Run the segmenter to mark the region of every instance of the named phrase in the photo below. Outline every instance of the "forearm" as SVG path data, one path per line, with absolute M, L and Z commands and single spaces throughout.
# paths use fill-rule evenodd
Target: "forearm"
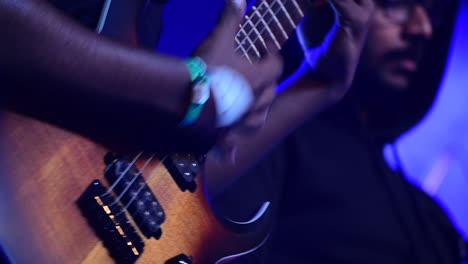
M 26 1 L 0 0 L 0 33 L 2 37 L 0 48 L 0 76 L 2 81 L 0 94 L 7 108 L 29 115 L 82 134 L 100 143 L 119 148 L 145 148 L 150 150 L 182 149 L 187 151 L 204 152 L 212 143 L 217 132 L 214 126 L 215 118 L 215 108 L 211 97 L 194 125 L 187 129 L 178 129 L 177 124 L 185 113 L 190 97 L 190 75 L 182 60 L 123 45 L 116 43 L 83 28 L 57 11 L 46 2 L 40 1 Z
M 220 192 L 237 178 L 242 175 L 269 152 L 275 145 L 319 112 L 341 99 L 351 84 L 360 55 L 365 36 L 365 32 L 358 34 L 349 30 L 345 27 L 335 27 L 330 32 L 320 47 L 310 51 L 308 55 L 315 55 L 314 60 L 310 57 L 291 78 L 281 85 L 286 88 L 278 96 L 273 104 L 265 125 L 253 135 L 236 134 L 232 140 L 237 147 L 236 159 L 234 163 L 216 159 L 212 152 L 207 160 L 206 169 L 210 191 L 214 194 Z
M 326 83 L 316 80 L 310 79 L 308 66 L 303 65 L 297 74 L 285 83 L 282 84 L 288 87 L 280 93 L 272 105 L 265 125 L 252 135 L 248 135 L 240 133 L 234 133 L 230 135 L 237 148 L 234 163 L 227 159 L 219 159 L 214 151 L 210 152 L 205 164 L 205 169 L 207 180 L 207 184 L 211 194 L 215 195 L 221 192 L 264 157 L 281 141 L 308 120 L 334 102 Z
M 189 91 L 189 74 L 183 63 L 179 60 L 150 53 L 146 51 L 129 48 L 107 40 L 87 30 L 60 14 L 43 1 L 18 1 L 0 0 L 0 33 L 2 37 L 2 44 L 0 48 L 0 56 L 2 75 L 6 76 L 11 84 L 21 84 L 4 87 L 4 92 L 14 97 L 34 94 L 36 89 L 54 96 L 48 97 L 49 102 L 37 102 L 43 104 L 52 104 L 73 87 L 74 100 L 80 100 L 90 97 L 113 98 L 127 104 L 137 103 L 148 105 L 176 115 L 182 115 Z M 50 87 L 50 83 L 60 83 Z M 82 107 L 87 106 L 84 99 Z M 70 105 L 81 106 L 75 102 Z M 60 104 L 65 106 L 67 101 Z

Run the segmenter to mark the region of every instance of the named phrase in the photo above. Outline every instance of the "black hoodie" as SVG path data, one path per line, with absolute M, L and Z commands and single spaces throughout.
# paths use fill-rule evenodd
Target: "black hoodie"
M 431 106 L 438 89 L 444 70 L 457 8 L 457 1 L 441 1 L 451 15 L 434 32 L 433 39 L 429 44 L 427 56 L 423 59 L 422 66 L 413 84 L 404 94 L 386 96 L 394 106 L 389 112 L 386 104 L 368 104 L 365 113 L 371 125 L 364 125 L 360 117 L 363 112 L 361 103 L 369 91 L 355 86 L 342 102 L 322 113 L 295 132 L 282 143 L 266 158 L 225 193 L 216 199 L 215 206 L 230 218 L 247 216 L 260 202 L 266 199 L 273 201 L 278 217 L 269 244 L 261 254 L 242 259 L 238 263 L 309 263 L 330 264 L 341 263 L 372 264 L 398 263 L 425 264 L 436 263 L 459 264 L 467 250 L 462 238 L 442 208 L 434 200 L 408 181 L 399 168 L 392 170 L 384 160 L 382 148 L 384 144 L 392 143 L 399 135 L 419 122 Z M 310 25 L 323 25 L 326 21 L 330 22 L 331 11 L 322 11 L 314 17 L 318 20 Z M 297 54 L 300 49 L 294 42 L 288 49 L 290 58 L 292 53 Z M 325 33 L 321 28 L 307 28 L 311 32 Z

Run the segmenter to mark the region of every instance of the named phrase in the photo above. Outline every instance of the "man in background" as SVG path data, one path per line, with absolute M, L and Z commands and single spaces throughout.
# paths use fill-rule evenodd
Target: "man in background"
M 414 126 L 428 111 L 437 92 L 443 74 L 457 8 L 458 1 L 375 0 L 376 10 L 371 20 L 367 37 L 352 87 L 344 99 L 298 129 L 229 189 L 217 197 L 215 205 L 223 214 L 235 219 L 245 219 L 255 206 L 267 199 L 274 202 L 277 219 L 268 246 L 259 254 L 244 259 L 238 263 L 317 263 L 324 264 L 347 263 L 403 263 L 422 264 L 437 263 L 460 264 L 467 255 L 466 244 L 447 214 L 436 201 L 406 179 L 399 167 L 391 169 L 384 159 L 382 148 L 385 144 L 392 144 L 400 134 Z M 333 25 L 333 12 L 327 7 L 316 11 L 299 27 L 300 43 L 307 56 L 300 70 L 315 65 L 317 44 L 323 40 L 324 24 Z
M 153 143 L 155 137 L 164 138 L 165 143 L 171 142 L 159 134 L 167 135 L 168 131 L 154 129 L 151 125 L 159 123 L 163 117 L 154 113 L 162 108 L 163 112 L 182 113 L 183 105 L 178 103 L 179 92 L 187 91 L 188 73 L 180 60 L 150 53 L 145 50 L 132 47 L 136 39 L 130 35 L 130 47 L 104 39 L 65 16 L 53 6 L 43 1 L 0 1 L 0 17 L 1 31 L 6 38 L 0 52 L 2 60 L 2 75 L 8 82 L 8 90 L 2 90 L 7 97 L 6 107 L 33 115 L 54 123 L 73 122 L 72 128 L 81 129 L 96 125 L 110 132 L 108 136 L 118 136 L 125 139 L 135 134 L 139 143 Z M 272 142 L 285 135 L 292 126 L 297 126 L 320 109 L 340 99 L 351 83 L 367 29 L 368 21 L 373 9 L 372 0 L 332 0 L 338 23 L 330 35 L 329 43 L 323 44 L 324 52 L 313 78 L 306 71 L 297 80 L 299 85 L 285 92 L 270 111 L 275 122 L 265 124 L 263 131 L 268 131 L 267 135 L 255 133 L 254 138 L 268 139 L 260 144 Z M 212 36 L 194 52 L 208 62 L 208 66 L 225 64 L 245 74 L 247 80 L 258 90 L 254 91 L 257 108 L 251 109 L 252 114 L 264 117 L 264 109 L 268 109 L 272 98 L 262 92 L 273 84 L 279 66 L 271 65 L 276 60 L 271 59 L 250 66 L 233 53 L 234 36 L 241 13 L 232 12 L 234 7 L 229 6 Z M 292 119 L 281 108 L 290 108 L 298 114 Z M 6 252 L 12 254 L 13 241 L 5 241 Z M 218 187 L 217 181 L 207 181 L 207 185 Z M 141 127 L 134 119 L 150 126 Z M 342 66 L 338 69 L 330 67 L 337 63 Z M 304 80 L 308 80 L 307 86 L 301 86 Z M 132 120 L 129 126 L 126 120 Z M 179 138 L 188 142 L 187 138 Z M 68 1 L 53 1 L 64 3 Z M 139 111 L 146 109 L 150 112 Z

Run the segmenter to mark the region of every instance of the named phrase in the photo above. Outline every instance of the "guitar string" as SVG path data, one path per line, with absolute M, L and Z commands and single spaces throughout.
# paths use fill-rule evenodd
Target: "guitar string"
M 141 184 L 139 188 L 133 196 L 131 200 L 125 205 L 124 210 L 127 210 L 130 205 L 131 205 L 138 195 L 143 189 L 143 188 L 148 185 L 146 184 L 149 180 L 153 178 L 156 173 L 156 172 L 161 166 L 165 160 L 168 156 L 168 154 L 161 159 L 154 169 L 150 172 L 150 176 L 145 180 L 144 178 L 143 181 L 144 184 Z
M 139 152 L 141 153 L 137 154 L 130 164 L 127 167 L 120 175 L 118 179 L 111 185 L 104 195 L 106 195 L 110 193 L 124 177 L 125 175 L 136 162 L 138 159 L 143 153 L 144 152 Z M 137 178 L 138 176 L 142 174 L 143 171 L 149 163 L 154 157 L 154 155 L 152 155 L 145 163 L 142 168 L 139 172 L 132 180 L 122 192 L 119 196 L 116 202 L 115 201 L 112 205 L 121 200 L 122 197 L 128 190 Z M 259 21 L 261 20 L 257 21 L 249 32 L 246 37 L 250 36 L 254 30 L 254 28 L 261 22 Z M 267 6 L 271 11 L 273 7 L 277 2 L 276 0 L 273 4 Z M 268 2 L 266 0 L 261 2 L 259 6 L 256 8 L 259 8 L 266 3 Z M 281 7 L 276 11 L 274 13 L 275 16 L 281 11 Z M 273 17 L 267 22 L 268 26 L 273 21 Z M 247 23 L 244 23 L 241 29 L 245 28 L 245 27 Z M 260 33 L 261 34 L 265 31 L 265 27 Z M 254 41 L 258 40 L 258 35 L 257 37 Z M 251 47 L 247 50 L 247 52 L 249 51 Z M 158 168 L 160 164 L 157 164 L 159 165 L 155 168 Z M 291 0 L 286 0 L 286 2 L 287 2 Z M 250 16 L 248 20 L 251 20 Z M 239 47 L 235 50 L 237 51 Z M 263 19 L 263 15 L 262 17 L 261 19 Z M 167 157 L 166 155 L 164 159 Z
M 281 11 L 284 9 L 280 6 L 279 6 L 278 10 L 274 12 L 274 16 L 273 14 L 272 16 L 266 24 L 269 26 L 273 20 L 275 20 L 276 15 Z M 262 36 L 266 29 L 266 27 L 265 27 L 258 33 L 260 34 L 256 34 L 256 38 L 251 42 L 254 43 Z M 249 46 L 245 51 L 243 56 L 248 56 L 248 52 L 255 47 Z M 298 8 L 296 8 L 296 12 L 299 12 L 299 14 L 303 13 L 303 12 L 298 5 L 294 5 Z M 255 24 L 256 27 L 261 21 L 264 17 L 264 16 L 260 16 L 262 17 Z M 251 33 L 254 32 L 254 29 L 253 29 L 249 31 L 248 36 L 247 35 L 244 39 L 250 36 Z M 283 3 L 282 1 L 283 6 L 284 5 L 291 1 L 296 1 L 294 0 L 287 0 Z M 271 7 L 278 3 L 276 0 L 271 6 Z M 237 51 L 240 47 L 239 47 L 235 50 Z M 245 39 L 244 41 L 241 43 L 245 43 Z
M 255 32 L 255 30 L 258 24 L 261 23 L 265 16 L 263 15 L 258 15 L 256 16 L 260 18 L 259 19 L 254 25 L 250 31 L 246 34 L 244 34 L 244 39 L 243 39 L 235 50 L 236 51 L 243 47 L 241 46 L 245 43 L 245 39 L 250 38 L 250 35 Z M 271 22 L 275 19 L 276 15 L 283 10 L 287 12 L 287 10 L 283 9 L 280 5 L 278 9 L 279 10 L 274 11 L 271 18 L 266 22 L 267 26 L 270 26 Z M 265 27 L 258 33 L 260 34 L 256 34 L 255 33 L 256 37 L 253 41 L 250 42 L 254 43 L 262 36 L 265 31 L 265 30 L 269 30 Z M 243 56 L 248 56 L 248 52 L 252 50 L 250 49 L 256 48 L 251 45 L 244 52 Z M 295 12 L 299 12 L 299 14 L 303 13 L 304 11 L 296 4 L 295 3 L 296 8 Z M 251 17 L 248 18 L 243 24 L 241 28 L 242 29 L 244 29 L 249 20 L 252 21 Z M 278 3 L 279 4 L 276 0 L 275 2 L 268 7 L 267 10 L 273 10 L 273 6 Z M 280 3 L 284 5 L 289 2 L 293 2 L 293 5 L 295 0 L 287 0 L 283 3 L 284 2 Z M 264 2 L 262 2 L 257 8 L 257 10 L 261 7 Z M 240 35 L 238 34 L 242 31 L 239 31 L 237 35 Z
M 151 157 L 147 159 L 141 169 L 139 169 L 138 173 L 133 177 L 131 181 L 127 183 L 125 188 L 113 202 L 106 206 L 113 206 L 118 203 L 129 190 L 132 186 L 138 177 L 138 176 L 142 175 L 147 166 L 151 161 L 155 157 L 152 154 Z M 127 211 L 128 207 L 133 203 L 145 186 L 147 186 L 146 182 L 147 183 L 159 168 L 163 162 L 167 157 L 166 155 L 160 162 L 153 170 L 150 175 L 149 179 L 143 179 L 143 182 L 140 182 L 140 186 L 138 190 L 134 193 L 129 201 L 116 216 L 118 216 L 126 211 Z M 107 195 L 115 189 L 115 188 L 143 153 L 143 151 L 136 155 L 132 161 L 120 174 L 117 180 L 109 187 L 105 193 L 99 197 L 103 197 Z M 250 31 L 245 37 L 249 37 L 252 32 L 254 28 L 261 22 L 259 21 L 256 22 Z M 241 28 L 238 33 L 239 34 L 243 28 L 247 25 L 247 21 Z M 258 7 L 261 7 L 266 1 L 261 3 Z M 272 19 L 266 23 L 269 25 Z M 274 12 L 275 16 L 280 10 L 279 11 Z M 269 6 L 270 9 L 273 5 Z M 250 16 L 248 20 L 251 20 Z M 236 52 L 239 47 L 235 50 Z M 262 34 L 264 31 L 262 29 Z
M 236 33 L 236 37 L 242 30 L 244 30 L 247 24 L 246 22 L 251 19 L 250 18 L 249 16 L 249 20 L 248 18 L 243 24 L 242 22 L 242 26 L 241 24 L 237 34 Z M 264 6 L 264 2 L 265 4 L 267 0 L 265 0 L 261 2 L 257 7 L 257 9 L 262 7 L 263 4 Z
M 278 3 L 280 2 L 284 5 L 285 4 L 289 1 L 297 1 L 295 0 L 287 0 L 284 3 L 280 0 L 274 1 L 271 5 L 267 0 L 263 0 L 258 6 L 253 6 L 258 10 L 260 10 L 265 4 L 267 7 L 267 9 L 263 9 L 266 11 L 271 11 L 273 6 Z M 251 20 L 251 17 L 248 18 L 241 26 L 238 33 L 236 35 L 240 33 L 243 29 L 244 30 L 247 24 L 254 24 L 252 23 L 245 23 L 250 20 Z M 276 12 L 272 12 L 274 15 L 278 14 L 281 9 L 282 9 L 280 5 L 279 11 L 278 9 Z M 249 32 L 249 36 L 251 32 L 252 34 L 253 27 Z M 257 26 L 260 21 L 259 21 L 253 26 Z M 270 19 L 270 21 L 266 23 L 268 24 L 272 21 Z M 260 15 L 263 20 L 264 16 Z M 254 12 L 259 13 L 258 11 L 254 11 Z M 303 11 L 301 10 L 300 10 L 301 12 Z
M 255 29 L 264 17 L 263 15 L 260 15 L 261 18 L 254 24 L 250 21 L 252 21 L 252 17 L 250 15 L 244 22 L 236 35 L 236 37 L 240 37 L 240 33 L 244 31 L 245 33 L 245 27 L 249 24 L 253 24 L 253 25 L 250 30 L 246 35 L 244 32 L 244 37 L 242 41 L 238 40 L 239 44 L 235 51 L 239 51 L 238 50 L 243 47 L 241 46 L 245 43 L 246 39 L 250 39 L 251 34 L 255 32 Z M 261 4 L 256 7 L 258 11 L 259 10 L 261 9 L 263 5 L 266 5 L 266 9 L 263 10 L 268 11 L 272 11 L 273 15 L 267 23 L 268 27 L 273 20 L 273 16 L 275 16 L 279 13 L 280 9 L 274 12 L 272 10 L 273 6 L 277 3 L 276 0 L 273 4 L 269 5 L 268 6 L 267 0 L 263 0 Z M 248 52 L 252 47 L 253 46 L 249 46 L 248 48 L 244 53 L 245 56 L 248 56 Z M 252 40 L 252 45 L 256 45 L 254 43 L 258 37 L 253 42 Z
M 146 184 L 146 182 L 150 180 L 166 158 L 169 156 L 165 155 L 151 172 L 148 180 L 143 179 L 143 184 L 140 185 L 140 189 L 135 193 L 130 201 L 122 208 L 116 214 L 112 214 L 113 218 L 115 218 L 126 213 L 128 208 L 138 195 Z M 155 155 L 153 154 L 147 159 L 142 167 L 136 175 L 132 179 L 131 183 L 127 184 L 126 188 L 118 197 L 114 202 L 110 204 L 106 204 L 106 206 L 110 207 L 118 203 L 126 192 L 127 192 L 129 188 L 138 177 L 138 176 L 142 175 L 148 164 L 154 159 Z M 126 168 L 124 171 L 126 173 L 120 175 L 118 180 L 122 179 L 124 175 L 128 172 L 138 159 L 144 152 L 140 152 Z M 115 225 L 114 222 L 110 222 L 106 224 L 106 228 L 107 227 Z M 129 213 L 134 219 L 134 214 Z M 117 185 L 115 181 L 113 185 Z M 112 213 L 112 209 L 110 208 L 110 209 Z
M 131 168 L 136 162 L 143 153 L 144 152 L 139 152 L 134 158 L 130 164 L 126 167 L 124 171 L 121 172 L 117 180 L 109 187 L 105 193 L 100 196 L 103 197 L 107 195 L 115 189 L 115 188 L 124 177 Z M 141 170 L 132 180 L 114 203 L 110 204 L 112 205 L 121 200 L 122 196 L 126 193 L 138 176 L 142 174 Z M 143 170 L 154 157 L 154 155 L 153 154 L 145 163 L 144 167 L 142 168 Z M 260 7 L 266 3 L 266 0 L 261 3 L 258 7 Z M 244 23 L 241 28 L 242 30 L 246 25 L 247 23 Z M 247 34 L 248 35 L 252 34 L 253 29 Z M 258 26 L 259 21 L 254 25 L 254 26 Z M 278 11 L 274 13 L 276 15 L 279 11 L 278 9 Z M 268 24 L 272 21 L 270 18 L 270 21 L 266 24 Z M 274 4 L 269 6 L 270 9 Z M 237 51 L 239 47 L 235 50 Z M 241 30 L 239 30 L 238 35 L 240 31 Z M 168 156 L 164 157 L 165 158 Z
M 246 57 L 250 63 L 253 63 L 249 56 L 249 52 L 252 48 L 256 50 L 255 42 L 258 38 L 258 33 L 256 38 L 253 42 L 250 38 L 251 34 L 256 31 L 256 28 L 261 21 L 265 21 L 263 14 L 261 15 L 257 15 L 260 19 L 256 23 L 252 23 L 252 15 L 250 16 L 246 15 L 248 19 L 245 20 L 235 37 L 235 41 L 239 43 L 235 51 L 242 49 L 243 53 L 241 57 Z M 281 8 L 274 12 L 272 10 L 273 6 L 277 3 L 276 1 L 272 4 L 268 4 L 267 0 L 260 2 L 260 4 L 255 7 L 257 11 L 261 9 L 263 5 L 267 5 L 265 11 L 272 15 L 272 16 L 268 22 L 266 22 L 268 29 L 271 22 L 275 19 Z M 246 51 L 243 46 L 247 39 L 251 44 Z M 245 32 L 245 28 L 247 25 L 251 25 L 251 28 L 249 32 Z M 273 40 L 277 42 L 276 37 L 272 32 L 272 36 L 270 36 Z M 242 41 L 239 40 L 241 31 L 244 35 Z M 266 27 L 265 26 L 263 31 L 262 29 L 262 33 L 259 32 L 260 36 L 263 33 Z M 260 58 L 260 55 L 257 54 L 257 58 Z M 259 11 L 254 12 L 259 13 Z
M 128 191 L 133 184 L 136 180 L 143 172 L 154 157 L 154 155 L 147 159 L 145 163 L 139 171 L 127 185 L 125 189 L 121 193 L 114 202 L 107 206 L 112 206 L 119 202 Z M 160 162 L 152 171 L 150 177 L 146 180 L 144 179 L 141 183 L 139 188 L 122 210 L 118 215 L 122 213 L 127 210 L 129 206 L 133 203 L 138 195 L 145 186 L 147 186 L 146 184 L 151 178 L 159 168 L 163 162 L 167 157 L 166 155 Z M 126 174 L 136 162 L 143 152 L 139 152 L 125 170 L 121 172 L 119 177 L 107 190 L 101 197 L 108 195 L 118 184 L 122 180 Z M 244 39 L 241 43 L 235 50 L 236 52 L 245 41 L 255 30 L 257 26 L 261 23 L 264 18 L 264 15 L 257 14 L 259 20 L 254 24 L 251 22 L 249 23 L 253 25 L 251 29 L 244 37 Z M 283 10 L 287 12 L 287 10 L 284 10 L 280 5 L 278 10 L 274 11 L 272 16 L 266 24 L 269 26 L 279 12 Z M 252 17 L 249 17 L 244 23 L 239 31 L 237 35 L 244 29 L 249 22 L 246 22 L 252 20 Z M 265 32 L 266 28 L 265 26 L 256 37 L 253 41 L 253 43 L 258 40 L 261 35 Z M 268 5 L 268 10 L 273 10 L 274 5 L 278 3 L 275 0 L 274 4 Z M 250 46 L 245 52 L 243 56 L 247 56 L 248 52 L 254 47 Z M 268 2 L 264 1 L 256 8 L 260 8 Z M 285 0 L 287 1 L 281 4 L 286 4 L 289 0 Z
M 153 160 L 155 155 L 153 153 L 145 162 L 141 169 L 139 169 L 137 174 L 135 174 L 131 181 L 124 184 L 127 186 L 124 189 L 112 204 L 109 205 L 112 206 L 117 203 L 122 199 L 123 195 L 125 195 L 133 184 L 138 178 L 138 176 L 142 175 L 143 172 L 146 168 L 149 163 Z M 145 183 L 146 182 L 142 182 L 144 186 Z M 124 178 L 123 177 L 124 175 L 120 177 Z M 131 164 L 130 166 L 132 166 Z
M 119 178 L 115 181 L 114 182 L 107 190 L 104 194 L 100 195 L 101 198 L 105 197 L 105 196 L 110 194 L 111 190 L 112 192 L 115 187 L 116 187 L 119 182 L 130 169 L 136 162 L 138 159 L 143 153 L 144 152 L 141 152 L 137 154 L 132 161 L 127 167 L 125 170 L 120 173 Z
M 120 175 L 118 179 L 110 186 L 108 190 L 105 194 L 106 195 L 112 191 L 123 177 L 130 169 L 135 163 L 138 159 L 143 153 L 144 152 L 139 152 L 132 161 L 127 167 Z M 260 23 L 260 19 L 259 21 L 257 21 L 249 32 L 245 37 L 249 37 L 254 31 L 254 28 Z M 281 10 L 281 6 L 275 13 L 274 11 L 274 15 L 278 14 Z M 270 10 L 278 1 L 276 1 L 271 5 L 269 5 Z M 264 3 L 268 3 L 265 1 L 261 1 L 263 2 L 256 8 L 260 8 Z M 273 18 L 271 18 L 267 23 L 269 26 L 273 19 Z M 247 23 L 243 23 L 245 24 L 240 28 L 243 30 Z M 259 33 L 261 34 L 265 32 L 265 28 Z M 238 46 L 235 50 L 237 51 L 240 47 Z M 282 4 L 288 3 L 287 2 L 291 0 L 286 0 L 286 2 Z M 246 50 L 248 51 L 252 48 L 250 47 Z M 258 34 L 257 37 L 254 41 L 255 42 L 258 38 Z M 150 158 L 150 159 L 154 158 L 154 155 Z M 250 16 L 248 20 L 251 20 Z M 260 18 L 263 19 L 263 16 Z M 239 30 L 238 35 L 240 32 Z
M 144 152 L 140 152 L 120 175 L 118 179 L 112 184 L 103 196 L 108 195 L 117 185 L 124 177 L 125 175 L 135 163 L 138 159 Z M 128 190 L 137 178 L 138 176 L 142 174 L 142 170 L 144 170 L 149 163 L 154 157 L 153 154 L 145 163 L 140 171 L 132 180 L 127 186 L 117 199 L 112 205 L 120 201 L 123 196 Z M 259 20 L 254 24 L 250 22 L 250 24 L 253 24 L 252 28 L 247 34 L 244 39 L 249 37 L 254 32 L 256 28 L 264 17 L 263 15 L 257 14 Z M 269 6 L 266 0 L 260 3 L 257 7 L 257 9 L 261 8 L 263 5 L 267 5 L 267 10 L 273 10 L 274 5 L 278 3 L 281 0 L 275 1 Z M 252 16 L 243 23 L 240 30 L 239 29 L 238 35 L 245 27 L 248 23 L 247 21 L 252 20 Z M 279 6 L 278 10 L 274 11 L 272 16 L 275 16 L 281 11 L 283 10 L 281 6 Z M 246 56 L 248 52 L 252 49 L 251 45 L 245 52 L 243 56 Z M 274 19 L 273 17 L 266 23 L 268 27 Z M 260 31 L 260 35 L 265 32 L 266 28 L 265 27 Z M 253 41 L 253 43 L 258 40 L 259 36 L 258 33 L 256 37 Z M 287 3 L 292 0 L 286 0 L 283 5 Z M 237 51 L 240 47 L 239 45 L 235 50 Z M 139 194 L 138 191 L 135 196 Z M 244 41 L 241 42 L 244 43 Z
M 135 222 L 136 221 L 134 215 L 139 212 L 137 211 L 136 210 L 133 214 L 131 213 L 127 210 L 130 205 L 132 201 L 129 202 L 129 203 L 116 214 L 112 215 L 114 219 L 127 212 L 133 218 L 126 220 Z M 158 165 L 151 171 L 150 176 L 148 179 L 148 181 L 150 180 L 159 168 L 163 162 L 168 156 L 169 155 L 167 155 L 163 157 Z M 107 227 L 114 226 L 114 223 L 112 222 L 106 224 Z M 167 170 L 165 174 L 164 172 L 164 176 L 165 178 L 168 174 L 170 177 L 170 174 Z M 136 196 L 137 195 L 133 196 L 136 197 Z M 156 222 L 153 223 L 156 224 Z
M 154 176 L 156 172 L 160 167 L 168 156 L 167 154 L 166 156 L 164 156 L 156 166 L 150 173 L 150 175 L 147 180 L 144 180 L 143 184 L 141 184 L 139 188 L 136 192 L 136 193 L 132 195 L 132 197 L 122 209 L 119 213 L 115 214 L 116 217 L 121 215 L 125 213 L 130 205 L 132 204 L 137 197 L 138 195 L 145 186 L 147 186 L 146 183 Z M 129 211 L 129 213 L 132 217 L 133 219 L 134 214 L 131 214 Z M 142 170 L 140 174 L 142 174 L 143 171 Z M 138 212 L 137 210 L 135 213 Z
M 110 194 L 110 193 L 124 177 L 126 174 L 132 167 L 141 156 L 144 152 L 142 151 L 135 155 L 135 156 L 125 169 L 121 172 L 117 180 L 115 180 L 113 184 L 107 189 L 105 193 L 100 195 L 99 197 L 102 198 Z M 144 170 L 149 163 L 154 157 L 154 155 L 152 155 L 145 163 L 140 172 L 133 178 L 135 179 L 141 174 L 142 170 Z M 110 207 L 114 205 L 118 202 L 123 195 L 122 193 L 119 197 L 119 199 L 117 199 L 113 202 L 110 204 L 105 204 L 105 206 Z M 125 212 L 125 210 L 121 210 L 116 214 L 112 217 L 116 217 L 120 215 Z M 107 227 L 115 225 L 114 221 L 112 221 L 108 223 L 107 222 L 106 227 Z M 111 211 L 112 212 L 112 208 L 109 208 Z
M 125 170 L 120 173 L 119 177 L 108 189 L 105 194 L 101 195 L 103 196 L 107 195 L 112 191 L 113 191 L 118 184 L 124 177 L 125 175 L 131 168 L 136 162 L 138 159 L 143 153 L 144 152 L 139 152 Z M 145 163 L 142 168 L 139 172 L 132 180 L 122 192 L 119 196 L 114 203 L 110 204 L 113 205 L 120 201 L 123 196 L 128 190 L 137 178 L 138 176 L 142 174 L 143 171 L 149 163 L 154 157 L 154 155 L 152 155 Z M 261 21 L 257 21 L 247 35 L 248 36 L 253 32 L 253 28 L 257 26 L 260 22 Z M 266 0 L 261 2 L 259 6 L 256 8 L 259 8 L 266 3 L 267 3 Z M 277 2 L 276 0 L 273 4 L 267 7 L 271 9 Z M 274 11 L 274 15 L 278 14 L 281 9 L 280 7 L 275 13 Z M 267 23 L 269 25 L 273 19 L 272 17 Z M 245 27 L 247 23 L 244 23 L 241 29 Z M 265 29 L 260 32 L 263 33 Z M 258 37 L 254 40 L 257 41 Z M 167 156 L 163 158 L 165 159 Z M 159 163 L 157 167 L 159 167 Z M 251 20 L 251 18 L 248 19 Z M 239 34 L 240 30 L 238 33 Z

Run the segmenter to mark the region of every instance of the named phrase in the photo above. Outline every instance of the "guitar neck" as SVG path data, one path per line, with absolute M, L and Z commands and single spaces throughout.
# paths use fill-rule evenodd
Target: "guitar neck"
M 305 14 L 309 4 L 309 0 L 258 0 L 256 4 L 249 9 L 245 16 L 235 39 L 236 40 L 237 48 L 250 62 L 254 62 L 262 57 L 272 46 L 280 50 L 283 45 L 287 40 Z

